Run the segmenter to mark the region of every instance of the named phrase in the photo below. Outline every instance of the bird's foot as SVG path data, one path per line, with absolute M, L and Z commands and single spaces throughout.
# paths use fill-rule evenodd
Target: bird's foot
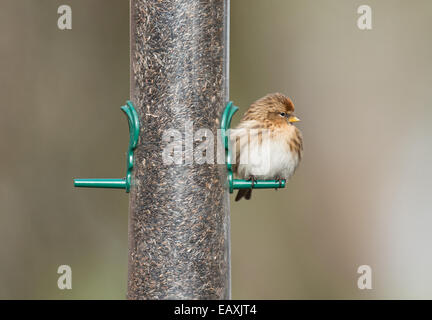
M 257 180 L 255 177 L 256 176 L 251 175 L 251 177 L 250 175 L 248 181 L 251 181 L 252 182 L 251 186 L 251 190 L 253 188 Z
M 282 177 L 279 176 L 275 177 L 275 181 L 279 183 L 279 188 L 281 188 L 282 186 L 282 182 L 284 182 L 287 180 L 280 178 Z M 276 192 L 278 189 L 278 188 L 275 188 Z

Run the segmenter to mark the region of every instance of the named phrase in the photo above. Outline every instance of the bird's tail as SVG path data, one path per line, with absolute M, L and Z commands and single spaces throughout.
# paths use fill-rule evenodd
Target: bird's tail
M 239 201 L 240 200 L 244 197 L 247 201 L 248 200 L 251 198 L 252 193 L 252 189 L 239 189 L 239 190 L 235 199 L 235 201 Z

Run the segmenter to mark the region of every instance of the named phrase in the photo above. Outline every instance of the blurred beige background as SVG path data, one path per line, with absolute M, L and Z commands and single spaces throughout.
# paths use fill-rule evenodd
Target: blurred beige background
M 231 0 L 231 99 L 244 110 L 254 100 L 269 92 L 279 91 L 288 94 L 295 102 L 305 143 L 305 156 L 300 168 L 286 189 L 254 192 L 253 201 L 231 202 L 232 267 L 232 298 L 283 299 L 335 299 L 432 298 L 431 212 L 432 154 L 432 117 L 430 84 L 432 80 L 432 2 L 428 0 L 403 1 L 399 0 L 364 1 L 344 0 Z M 77 190 L 72 187 L 73 177 L 123 177 L 128 138 L 128 124 L 119 108 L 129 96 L 128 1 L 112 0 L 37 1 L 31 0 L 2 0 L 0 6 L 0 299 L 55 299 L 124 298 L 126 292 L 128 195 L 120 190 Z M 57 7 L 69 3 L 73 10 L 73 31 L 60 31 L 57 27 Z M 373 30 L 363 32 L 357 28 L 357 8 L 363 4 L 371 5 L 373 12 Z M 73 271 L 73 290 L 61 292 L 57 287 L 57 266 L 69 264 Z M 371 265 L 373 272 L 373 290 L 357 289 L 357 267 L 364 264 Z

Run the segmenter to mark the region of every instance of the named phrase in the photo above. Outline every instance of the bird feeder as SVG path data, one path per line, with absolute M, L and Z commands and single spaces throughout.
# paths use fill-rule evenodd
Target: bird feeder
M 121 179 L 74 179 L 75 187 L 123 189 L 130 193 L 129 204 L 129 252 L 127 298 L 132 299 L 227 299 L 231 298 L 230 259 L 230 237 L 229 194 L 235 189 L 285 188 L 285 181 L 267 180 L 251 181 L 233 178 L 231 155 L 229 144 L 229 130 L 232 118 L 238 108 L 228 101 L 229 45 L 229 0 L 213 1 L 191 0 L 130 0 L 130 100 L 121 108 L 128 118 L 130 139 L 128 148 L 126 177 Z M 161 150 L 166 142 L 163 138 L 164 130 L 171 128 L 183 128 L 190 123 L 199 128 L 207 128 L 216 133 L 220 126 L 225 150 L 226 169 L 218 164 L 198 164 L 186 161 L 194 156 L 185 151 L 185 164 L 167 165 L 163 163 Z

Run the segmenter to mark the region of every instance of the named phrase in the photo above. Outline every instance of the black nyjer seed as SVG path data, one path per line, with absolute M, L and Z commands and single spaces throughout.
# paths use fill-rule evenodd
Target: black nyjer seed
M 214 134 L 215 144 L 221 116 L 228 98 L 227 65 L 227 11 L 229 2 L 225 0 L 131 0 L 131 98 L 138 111 L 141 126 L 140 139 L 136 150 L 130 197 L 128 299 L 230 299 L 229 199 L 226 184 L 226 170 L 223 165 L 212 163 L 200 164 L 183 160 L 182 164 L 164 164 L 162 154 L 168 143 L 162 139 L 166 129 L 177 129 L 185 137 L 185 126 L 193 121 L 193 131 L 203 128 L 210 129 Z M 185 156 L 188 160 L 193 155 L 188 151 Z

